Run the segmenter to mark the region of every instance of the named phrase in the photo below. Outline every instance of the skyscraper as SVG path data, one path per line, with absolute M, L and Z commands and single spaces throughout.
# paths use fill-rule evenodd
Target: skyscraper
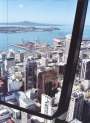
M 90 59 L 84 59 L 82 60 L 81 69 L 81 74 L 80 77 L 82 81 L 82 79 L 89 80 L 90 80 Z
M 41 113 L 51 116 L 53 115 L 52 101 L 52 98 L 47 95 L 43 94 L 42 93 L 41 102 Z M 43 119 L 44 121 L 42 122 L 47 123 L 54 123 L 54 121 L 45 119 Z
M 71 121 L 75 118 L 79 120 L 82 121 L 83 110 L 84 102 L 84 97 L 82 93 L 76 92 L 74 94 L 73 92 L 71 99 L 69 109 L 67 114 L 67 118 L 66 118 L 69 123 Z
M 67 63 L 67 61 L 69 50 L 71 38 L 71 34 L 67 35 L 66 34 L 65 44 L 64 57 L 64 62 Z
M 0 77 L 0 95 L 2 99 L 3 97 L 7 92 L 8 90 L 7 82 L 8 84 L 7 78 L 8 80 L 7 75 L 3 75 L 5 76 Z
M 28 89 L 34 87 L 36 87 L 37 73 L 37 62 L 36 64 L 35 60 L 31 59 L 28 59 L 26 65 L 26 88 Z

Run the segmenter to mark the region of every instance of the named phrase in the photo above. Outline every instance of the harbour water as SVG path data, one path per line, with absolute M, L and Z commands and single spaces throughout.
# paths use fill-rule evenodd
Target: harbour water
M 37 40 L 39 42 L 46 42 L 50 44 L 52 44 L 53 40 L 53 39 L 57 37 L 58 38 L 64 37 L 68 34 L 72 33 L 72 28 L 71 26 L 67 26 L 66 25 L 58 27 L 60 28 L 60 30 L 41 32 L 28 32 L 12 33 L 0 33 L 0 51 L 8 49 L 11 44 L 15 44 L 25 42 L 29 42 L 29 41 L 33 42 Z M 90 26 L 87 26 L 85 29 L 84 34 L 84 38 L 86 38 L 90 39 Z

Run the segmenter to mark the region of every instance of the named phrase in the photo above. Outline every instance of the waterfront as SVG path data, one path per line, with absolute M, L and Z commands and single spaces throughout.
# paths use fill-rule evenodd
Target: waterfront
M 0 33 L 0 50 L 6 50 L 6 49 L 11 47 L 7 47 L 12 44 L 22 43 L 23 41 L 25 42 L 29 42 L 29 41 L 33 42 L 37 40 L 39 42 L 46 42 L 50 44 L 52 43 L 53 39 L 54 38 L 58 37 L 62 38 L 60 37 L 65 37 L 66 35 L 71 33 L 72 32 L 72 28 L 73 27 L 64 25 L 59 27 L 60 29 L 61 30 L 54 31 L 40 32 L 28 32 L 14 33 Z M 89 26 L 85 29 L 84 36 L 85 37 L 86 37 L 90 39 L 90 26 Z

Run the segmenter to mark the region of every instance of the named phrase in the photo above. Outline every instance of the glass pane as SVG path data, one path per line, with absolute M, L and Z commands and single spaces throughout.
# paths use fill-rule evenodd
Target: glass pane
M 68 54 L 71 37 L 72 30 L 73 26 L 77 0 L 69 0 L 71 1 L 64 0 L 43 0 L 45 1 L 37 0 L 0 0 L 0 99 L 8 103 L 21 107 L 48 115 L 52 116 L 57 110 L 60 96 L 62 87 L 63 79 L 64 72 L 67 61 Z

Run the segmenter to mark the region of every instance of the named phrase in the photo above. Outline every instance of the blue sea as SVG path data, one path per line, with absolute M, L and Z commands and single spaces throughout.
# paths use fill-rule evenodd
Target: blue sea
M 59 26 L 60 30 L 56 31 L 46 32 L 24 32 L 20 33 L 22 32 L 18 33 L 0 33 L 0 51 L 4 51 L 8 49 L 8 47 L 9 49 L 11 44 L 15 44 L 22 43 L 22 41 L 27 42 L 32 41 L 30 42 L 35 42 L 37 40 L 39 42 L 46 42 L 50 44 L 52 44 L 54 38 L 60 38 L 64 37 L 68 34 L 71 34 L 72 32 L 72 27 L 68 25 L 68 26 L 66 25 L 62 25 L 64 26 Z M 90 39 L 90 26 L 86 26 L 85 28 L 83 37 L 86 38 Z

